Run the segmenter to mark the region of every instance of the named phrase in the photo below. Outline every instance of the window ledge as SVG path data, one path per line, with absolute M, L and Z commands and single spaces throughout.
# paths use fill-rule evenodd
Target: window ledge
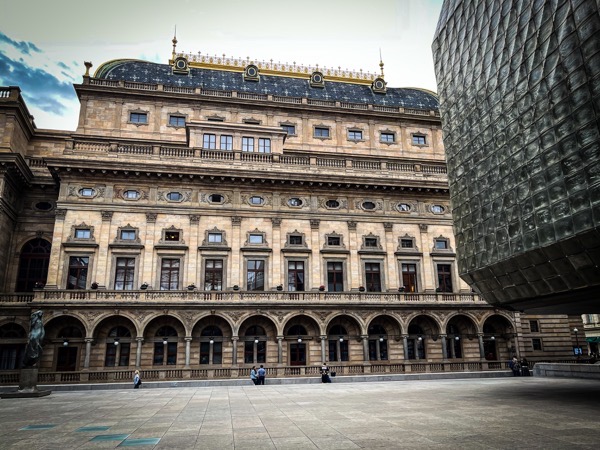
M 327 249 L 322 249 L 321 248 L 320 253 L 335 254 L 349 254 L 350 252 L 349 250 L 342 248 L 337 249 L 331 248 L 325 248 Z
M 267 247 L 242 247 L 241 246 L 240 251 L 247 252 L 268 252 L 268 253 L 272 252 L 272 249 Z
M 312 250 L 304 247 L 296 247 L 298 248 L 292 247 L 288 247 L 281 249 L 282 254 L 283 253 L 312 253 Z

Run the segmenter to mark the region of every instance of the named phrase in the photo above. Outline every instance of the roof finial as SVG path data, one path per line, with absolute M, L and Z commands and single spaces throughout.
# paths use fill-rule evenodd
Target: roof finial
M 177 42 L 176 33 L 176 26 L 175 24 L 174 35 L 174 36 L 172 40 L 173 48 L 172 53 L 172 57 L 173 61 L 175 59 L 176 51 L 176 45 L 178 41 Z
M 384 78 L 384 64 L 382 60 L 382 57 L 381 48 L 379 48 L 380 58 L 380 64 L 379 64 L 381 72 L 381 78 Z

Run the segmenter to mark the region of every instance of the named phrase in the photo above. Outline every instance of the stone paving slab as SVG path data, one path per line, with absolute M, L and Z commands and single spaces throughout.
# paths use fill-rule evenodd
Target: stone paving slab
M 597 429 L 600 412 L 600 383 L 594 380 L 531 377 L 459 380 L 398 381 L 387 382 L 289 385 L 196 387 L 57 392 L 47 397 L 32 399 L 0 399 L 0 447 L 13 449 L 72 449 L 137 447 L 143 449 L 358 449 L 515 449 L 596 449 L 600 447 L 600 434 Z M 35 425 L 55 425 L 40 428 Z

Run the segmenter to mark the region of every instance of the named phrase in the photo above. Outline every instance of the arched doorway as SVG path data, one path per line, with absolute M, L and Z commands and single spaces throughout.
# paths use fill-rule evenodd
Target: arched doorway
M 306 365 L 307 361 L 307 357 L 306 344 L 303 340 L 306 336 L 308 334 L 306 330 L 302 325 L 297 324 L 292 326 L 288 329 L 287 334 L 290 335 L 292 340 L 289 345 L 289 360 L 291 366 L 300 365 Z M 294 337 L 293 336 L 297 336 L 296 342 L 293 341 Z
M 52 360 L 52 367 L 57 371 L 74 371 L 78 370 L 83 362 L 80 359 L 82 351 L 85 347 L 84 339 L 85 333 L 85 327 L 81 321 L 75 317 L 67 315 L 60 315 L 51 318 L 45 325 L 46 335 L 44 347 L 44 353 L 48 356 L 52 355 L 52 359 L 47 361 L 48 365 Z
M 431 317 L 421 315 L 412 319 L 408 327 L 408 336 L 405 342 L 406 346 L 405 357 L 410 360 L 425 360 L 428 356 L 428 346 L 432 345 L 433 341 L 437 341 L 439 334 L 439 328 Z
M 239 336 L 243 346 L 243 358 L 244 364 L 263 364 L 268 362 L 269 337 L 274 338 L 276 334 L 276 328 L 272 321 L 268 318 L 263 316 L 254 316 L 245 320 L 240 327 Z
M 195 325 L 192 331 L 193 346 L 190 353 L 191 361 L 196 361 L 201 365 L 222 365 L 231 362 L 231 338 L 232 332 L 230 324 L 224 319 L 216 315 L 211 315 L 201 318 Z
M 325 361 L 325 356 L 323 353 L 323 348 L 320 344 L 320 340 L 315 341 L 320 334 L 319 325 L 312 317 L 302 314 L 292 316 L 284 326 L 284 337 L 281 348 L 282 352 L 288 355 L 286 360 L 282 354 L 282 362 L 287 360 L 287 363 L 292 366 L 308 365 L 312 363 L 321 363 Z
M 388 360 L 388 338 L 386 329 L 380 323 L 375 323 L 368 326 L 369 344 L 369 361 L 375 361 Z
M 497 314 L 491 316 L 486 319 L 483 325 L 483 343 L 485 359 L 489 361 L 508 360 L 517 355 L 516 346 L 512 339 L 516 336 L 513 326 L 507 318 Z
M 183 325 L 177 318 L 167 315 L 162 315 L 149 322 L 144 331 L 144 342 L 148 342 L 152 350 L 151 361 L 153 367 L 162 366 L 176 366 L 179 361 L 183 360 L 183 346 L 179 343 L 185 335 L 185 329 Z M 146 354 L 145 356 L 151 356 Z
M 444 358 L 449 359 L 463 359 L 469 356 L 479 359 L 480 357 L 479 347 L 477 339 L 477 329 L 472 319 L 464 315 L 454 315 L 448 322 L 446 329 L 446 343 L 443 349 L 445 351 Z
M 46 283 L 50 256 L 51 244 L 46 239 L 36 238 L 25 243 L 20 252 L 19 265 L 15 290 L 17 292 L 32 292 L 34 288 L 43 286 Z

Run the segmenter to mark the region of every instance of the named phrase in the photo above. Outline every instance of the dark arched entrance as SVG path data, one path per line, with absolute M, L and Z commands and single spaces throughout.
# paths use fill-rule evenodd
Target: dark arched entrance
M 18 292 L 32 292 L 37 285 L 39 287 L 44 285 L 47 278 L 51 247 L 51 243 L 41 238 L 37 238 L 26 243 L 22 248 L 20 255 L 19 266 L 15 291 Z

